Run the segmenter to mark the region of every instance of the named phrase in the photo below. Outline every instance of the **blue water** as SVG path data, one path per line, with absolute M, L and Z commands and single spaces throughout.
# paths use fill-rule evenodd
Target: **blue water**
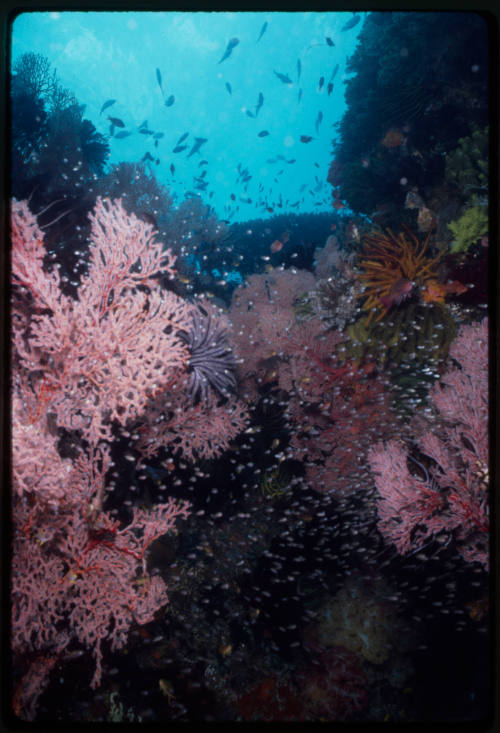
M 365 13 L 354 29 L 341 30 L 353 13 L 137 12 L 37 12 L 20 14 L 13 23 L 12 64 L 24 53 L 38 53 L 48 58 L 63 87 L 68 88 L 85 107 L 85 115 L 104 136 L 110 133 L 109 115 L 121 119 L 132 135 L 121 139 L 111 138 L 109 163 L 140 161 L 148 151 L 155 161 L 147 161 L 157 178 L 182 200 L 187 192 L 193 192 L 214 208 L 219 218 L 238 222 L 272 215 L 267 209 L 282 203 L 279 213 L 331 211 L 331 190 L 326 180 L 335 128 L 345 109 L 346 59 L 353 53 Z M 200 176 L 200 161 L 208 160 L 205 191 L 196 190 L 195 176 Z M 164 134 L 155 148 L 153 135 L 143 135 L 137 130 L 146 119 L 149 130 Z M 176 155 L 172 152 L 179 138 L 188 131 L 187 148 Z M 198 153 L 188 156 L 196 137 L 208 138 Z M 229 41 L 236 37 L 239 41 L 227 58 L 219 64 Z M 238 164 L 253 177 L 245 183 L 238 180 Z M 255 118 L 248 117 L 247 110 L 254 113 L 261 92 L 264 100 Z M 283 83 L 273 71 L 289 76 L 291 84 Z M 109 98 L 117 101 L 101 114 L 102 106 Z M 337 64 L 331 95 L 326 89 Z M 308 143 L 299 142 L 302 134 L 314 138 Z M 156 69 L 161 73 L 162 90 L 158 84 Z M 168 108 L 165 103 L 173 94 L 175 100 Z M 319 111 L 324 116 L 316 131 Z M 266 22 L 267 26 L 259 41 L 259 35 Z M 298 79 L 298 59 L 302 70 Z M 267 137 L 257 134 L 268 130 Z M 319 90 L 320 77 L 325 81 Z

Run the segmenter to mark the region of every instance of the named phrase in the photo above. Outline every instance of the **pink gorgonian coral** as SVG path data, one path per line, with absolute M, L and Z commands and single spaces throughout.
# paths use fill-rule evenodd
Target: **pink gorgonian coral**
M 373 446 L 369 453 L 369 461 L 379 495 L 378 502 L 379 530 L 388 541 L 394 543 L 399 553 L 403 554 L 420 549 L 428 541 L 440 534 L 449 542 L 453 536 L 460 552 L 467 562 L 476 562 L 488 567 L 489 512 L 488 507 L 488 345 L 487 318 L 480 323 L 462 326 L 450 350 L 450 356 L 457 365 L 448 370 L 431 392 L 430 399 L 435 411 L 435 422 L 420 433 L 415 442 L 421 455 L 413 455 L 406 446 L 395 440 Z

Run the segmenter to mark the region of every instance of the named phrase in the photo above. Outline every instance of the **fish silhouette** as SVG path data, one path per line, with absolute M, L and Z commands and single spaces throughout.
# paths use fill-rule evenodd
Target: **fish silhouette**
M 220 64 L 221 63 L 230 56 L 233 50 L 239 43 L 239 39 L 237 38 L 232 38 L 228 43 L 224 54 L 218 63 Z

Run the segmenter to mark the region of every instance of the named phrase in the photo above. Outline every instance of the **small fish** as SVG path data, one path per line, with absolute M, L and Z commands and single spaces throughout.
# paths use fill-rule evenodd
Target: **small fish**
M 170 166 L 170 170 L 172 175 L 174 175 L 175 171 L 175 167 L 173 163 Z
M 388 309 L 393 305 L 398 305 L 409 296 L 415 284 L 407 278 L 401 277 L 396 283 L 395 282 L 386 296 L 379 296 L 379 299 L 386 309 Z
M 299 81 L 301 74 L 301 62 L 299 58 L 297 61 L 297 81 Z
M 255 118 L 255 114 L 249 110 L 246 110 L 247 117 L 248 116 L 252 118 Z
M 232 94 L 232 90 L 231 86 L 229 82 L 227 82 L 226 81 L 225 86 L 227 90 L 230 95 Z
M 176 145 L 179 145 L 188 137 L 189 133 L 190 132 L 187 132 L 182 135 L 181 136 L 177 142 Z
M 360 234 L 359 229 L 355 223 L 354 222 L 350 222 L 347 229 L 347 238 L 353 240 L 359 243 L 361 238 Z
M 444 299 L 447 295 L 452 294 L 460 295 L 468 291 L 468 286 L 456 280 L 443 283 L 441 283 L 434 279 L 427 282 L 425 290 L 423 293 L 423 298 L 424 302 L 444 302 Z
M 345 31 L 352 28 L 357 25 L 357 24 L 360 20 L 360 16 L 356 14 L 351 19 L 347 21 L 341 29 L 341 31 Z
M 298 94 L 298 103 L 300 103 L 302 96 L 303 92 L 302 88 L 300 88 Z
M 162 83 L 162 80 L 161 73 L 159 69 L 160 68 L 156 68 L 156 76 L 158 84 L 163 95 Z
M 272 253 L 276 253 L 280 251 L 283 247 L 284 243 L 277 239 L 275 240 L 274 240 L 270 246 L 270 250 Z
M 333 81 L 336 75 L 339 68 L 339 64 L 335 64 L 337 65 L 335 66 L 331 76 L 330 79 L 332 81 Z
M 114 136 L 116 140 L 117 139 L 122 139 L 130 135 L 131 133 L 132 132 L 128 131 L 125 130 L 118 133 Z
M 144 156 L 142 157 L 141 162 L 144 161 L 153 161 L 154 159 L 149 152 L 146 152 Z
M 231 55 L 232 51 L 239 43 L 239 39 L 237 38 L 232 38 L 228 43 L 225 52 L 222 57 L 218 63 L 220 64 L 221 63 Z
M 153 131 L 150 130 L 146 128 L 143 128 L 139 130 L 140 133 L 146 135 L 150 135 L 154 134 Z
M 328 46 L 333 47 L 335 46 L 335 44 L 330 37 L 325 37 L 326 42 Z
M 208 140 L 207 138 L 195 137 L 195 142 L 190 152 L 187 157 L 190 157 L 195 153 L 199 152 L 201 146 Z
M 103 111 L 114 104 L 117 101 L 114 99 L 108 99 L 103 105 L 100 111 L 100 113 L 101 115 Z
M 173 105 L 175 101 L 175 97 L 174 95 L 170 95 L 164 103 L 166 107 L 169 107 Z
M 173 153 L 177 153 L 181 152 L 186 149 L 187 149 L 187 145 L 178 145 L 173 149 Z
M 322 111 L 319 111 L 318 114 L 315 124 L 315 128 L 318 135 L 319 133 L 319 127 L 321 123 L 323 118 L 323 114 Z
M 232 645 L 230 644 L 223 644 L 219 646 L 218 651 L 221 657 L 225 658 L 227 656 L 231 653 L 232 649 Z
M 318 92 L 321 92 L 323 88 L 324 84 L 324 76 L 320 77 L 318 87 Z
M 300 138 L 300 142 L 304 143 L 308 143 L 314 139 L 313 137 L 306 135 L 301 135 Z
M 260 109 L 263 105 L 264 99 L 262 91 L 261 93 L 260 91 L 257 104 L 255 110 L 255 115 L 257 115 Z
M 153 139 L 156 140 L 160 139 L 164 137 L 164 133 L 162 132 L 158 132 L 153 135 Z
M 174 689 L 172 685 L 169 681 L 164 679 L 159 679 L 159 686 L 160 690 L 165 697 L 167 697 L 168 701 L 170 702 L 175 700 L 175 694 Z
M 114 117 L 112 117 L 108 116 L 107 118 L 112 124 L 113 125 L 117 127 L 123 128 L 126 126 L 125 125 L 121 119 Z
M 268 22 L 265 22 L 262 27 L 260 31 L 260 33 L 257 39 L 256 43 L 258 43 L 264 34 L 268 26 Z
M 286 160 L 287 165 L 288 164 L 292 164 L 296 162 L 296 159 L 289 159 L 291 160 Z
M 259 138 L 260 137 L 264 137 L 269 135 L 269 132 L 266 130 L 264 130 L 258 133 Z
M 280 73 L 273 70 L 275 74 L 280 80 L 281 81 L 286 84 L 291 84 L 293 83 L 291 79 L 285 74 Z

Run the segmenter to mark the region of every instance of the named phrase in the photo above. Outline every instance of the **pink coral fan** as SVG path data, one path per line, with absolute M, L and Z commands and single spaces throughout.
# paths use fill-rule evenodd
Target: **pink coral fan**
M 95 445 L 100 439 L 110 440 L 110 423 L 115 420 L 123 424 L 142 413 L 148 398 L 187 364 L 187 350 L 178 335 L 179 330 L 190 326 L 190 310 L 187 302 L 169 291 L 161 291 L 153 277 L 162 271 L 173 275 L 174 257 L 155 240 L 152 226 L 125 212 L 119 201 L 98 200 L 91 218 L 92 225 L 89 272 L 82 280 L 76 302 L 60 293 L 57 272 L 45 272 L 42 265 L 44 251 L 43 238 L 25 203 L 14 201 L 12 211 L 13 282 L 29 291 L 36 305 L 44 311 L 32 315 L 28 341 L 25 332 L 14 320 L 15 355 L 24 371 L 31 375 L 33 396 L 39 411 L 46 409 L 55 414 L 58 427 L 81 430 L 82 437 Z M 137 289 L 138 284 L 150 286 L 148 294 Z
M 462 326 L 450 350 L 450 356 L 460 366 L 450 368 L 431 392 L 430 398 L 435 414 L 435 421 L 417 436 L 416 443 L 423 457 L 418 459 L 410 454 L 407 448 L 395 440 L 373 446 L 369 453 L 369 460 L 379 495 L 378 504 L 379 530 L 388 541 L 393 542 L 401 554 L 417 550 L 427 541 L 440 534 L 450 541 L 453 536 L 464 559 L 468 562 L 478 562 L 487 568 L 489 525 L 488 498 L 488 348 L 487 318 L 480 323 Z

